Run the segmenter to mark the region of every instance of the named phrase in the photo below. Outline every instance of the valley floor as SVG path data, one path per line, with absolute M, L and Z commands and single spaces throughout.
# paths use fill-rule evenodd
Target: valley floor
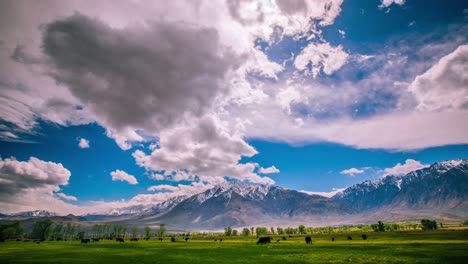
M 312 245 L 305 244 L 304 237 L 286 237 L 286 242 L 280 237 L 275 237 L 272 243 L 264 245 L 256 245 L 257 238 L 253 237 L 224 237 L 222 242 L 215 242 L 213 238 L 191 238 L 186 242 L 179 238 L 174 243 L 167 239 L 161 242 L 153 238 L 148 241 L 129 242 L 103 241 L 87 244 L 82 244 L 78 241 L 72 241 L 60 242 L 48 241 L 41 243 L 8 241 L 0 244 L 0 263 L 4 264 L 11 263 L 111 263 L 115 264 L 134 263 L 201 263 L 205 264 L 250 263 L 378 263 L 468 263 L 468 229 L 458 231 L 367 233 L 368 239 L 363 241 L 360 234 L 349 234 L 354 240 L 347 240 L 348 234 L 322 235 L 312 235 Z M 336 241 L 330 240 L 333 235 Z

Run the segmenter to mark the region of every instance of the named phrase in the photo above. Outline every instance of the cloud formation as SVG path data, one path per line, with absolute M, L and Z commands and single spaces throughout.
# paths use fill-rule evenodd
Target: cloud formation
M 82 138 L 80 138 L 78 145 L 81 148 L 90 148 L 90 141 L 86 139 Z
M 350 169 L 343 170 L 339 173 L 342 174 L 348 175 L 352 177 L 353 177 L 357 174 L 361 174 L 365 172 L 365 170 L 363 169 L 350 168 Z
M 67 195 L 63 193 L 56 193 L 56 195 L 60 198 L 64 200 L 71 201 L 76 201 L 78 200 L 75 196 Z
M 127 182 L 132 185 L 135 185 L 139 183 L 133 175 L 130 175 L 123 171 L 118 169 L 116 170 L 111 172 L 110 174 L 112 178 L 113 181 L 123 181 Z
M 333 47 L 328 43 L 322 43 L 318 44 L 314 43 L 311 43 L 307 45 L 295 59 L 294 64 L 296 68 L 303 72 L 306 76 L 310 75 L 314 78 L 316 78 L 322 70 L 324 74 L 329 75 L 341 68 L 346 62 L 348 58 L 348 54 L 344 51 L 342 46 Z M 310 64 L 310 70 L 308 67 Z
M 418 103 L 417 108 L 422 111 L 436 111 L 459 110 L 468 110 L 468 45 L 460 45 L 457 49 L 442 58 L 426 72 L 416 77 L 409 87 L 409 91 L 413 93 Z
M 260 170 L 259 168 L 258 173 L 263 174 L 273 174 L 278 173 L 281 171 L 274 166 L 271 166 L 267 168 L 260 167 Z
M 428 167 L 431 165 L 423 164 L 419 161 L 412 159 L 407 159 L 404 164 L 398 163 L 393 167 L 384 169 L 384 173 L 382 177 L 385 177 L 391 175 L 400 176 L 405 175 L 410 172 L 424 168 Z

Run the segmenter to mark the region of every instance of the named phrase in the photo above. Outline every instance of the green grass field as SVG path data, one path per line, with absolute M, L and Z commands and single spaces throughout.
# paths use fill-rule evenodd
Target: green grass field
M 187 243 L 180 238 L 174 243 L 167 239 L 162 242 L 156 240 L 132 242 L 128 240 L 124 243 L 113 241 L 103 241 L 87 244 L 82 244 L 77 241 L 68 241 L 60 242 L 48 241 L 41 243 L 8 241 L 0 244 L 0 264 L 15 263 L 109 263 L 117 264 L 132 263 L 215 263 L 219 264 L 234 263 L 407 263 L 468 263 L 468 231 L 404 232 L 368 233 L 368 240 L 364 241 L 359 234 L 351 234 L 353 241 L 346 240 L 347 234 L 334 235 L 335 242 L 331 241 L 331 235 L 312 235 L 313 245 L 306 245 L 303 237 L 297 237 L 289 238 L 285 241 L 276 242 L 277 236 L 271 244 L 263 245 L 256 245 L 257 238 L 251 237 L 224 237 L 222 242 L 207 238 L 191 238 Z

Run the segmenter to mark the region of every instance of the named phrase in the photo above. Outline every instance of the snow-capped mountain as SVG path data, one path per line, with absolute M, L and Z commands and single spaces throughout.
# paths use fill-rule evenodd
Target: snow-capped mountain
M 353 209 L 361 212 L 371 210 L 378 210 L 379 208 L 412 209 L 412 210 L 430 208 L 434 209 L 441 208 L 455 207 L 467 201 L 468 197 L 468 159 L 462 160 L 452 160 L 434 163 L 429 167 L 414 171 L 402 176 L 395 176 L 391 175 L 377 180 L 370 180 L 350 187 L 341 193 L 337 194 L 332 199 L 342 202 Z
M 44 210 L 35 210 L 33 211 L 29 211 L 21 212 L 7 215 L 5 216 L 12 217 L 33 218 L 40 217 L 48 217 L 57 216 L 57 214 L 53 212 L 51 212 Z

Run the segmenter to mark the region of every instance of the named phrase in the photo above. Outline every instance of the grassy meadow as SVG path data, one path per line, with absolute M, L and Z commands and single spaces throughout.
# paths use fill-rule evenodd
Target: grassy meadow
M 275 235 L 272 243 L 264 245 L 256 245 L 257 237 L 223 237 L 223 241 L 219 243 L 219 237 L 192 237 L 186 242 L 180 237 L 174 243 L 168 238 L 161 242 L 154 238 L 148 241 L 142 240 L 133 243 L 127 240 L 123 243 L 105 240 L 87 244 L 82 244 L 78 241 L 47 241 L 37 244 L 33 242 L 9 241 L 0 244 L 0 263 L 4 264 L 13 263 L 111 263 L 115 264 L 134 263 L 201 263 L 205 264 L 214 263 L 220 264 L 233 263 L 468 263 L 468 230 L 454 230 L 450 231 L 414 232 L 399 232 L 367 233 L 368 239 L 363 241 L 360 234 L 313 235 L 313 245 L 307 245 L 302 236 L 286 237 L 286 241 Z M 352 236 L 353 240 L 347 240 L 348 235 Z M 335 242 L 331 241 L 331 236 L 335 236 Z

